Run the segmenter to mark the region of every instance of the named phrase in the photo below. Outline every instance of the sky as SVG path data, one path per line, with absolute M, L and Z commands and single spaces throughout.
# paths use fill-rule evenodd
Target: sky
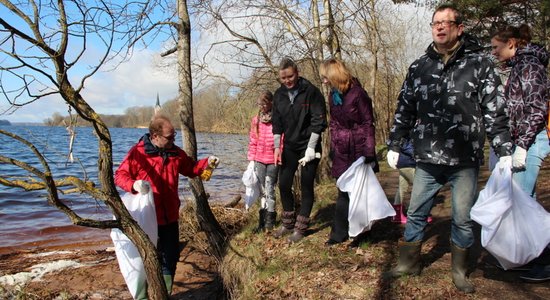
M 156 66 L 155 61 L 160 54 L 147 50 L 143 50 L 135 53 L 129 61 L 121 65 L 113 71 L 97 73 L 88 80 L 82 93 L 85 100 L 100 114 L 123 114 L 126 108 L 134 106 L 154 106 L 156 102 L 157 92 L 161 103 L 174 98 L 177 93 L 177 75 L 174 70 L 160 69 Z M 0 115 L 0 118 L 12 122 L 42 122 L 56 112 L 64 115 L 68 115 L 68 107 L 60 97 L 48 97 L 22 107 L 8 115 Z M 5 102 L 0 105 L 0 110 L 6 110 Z
M 158 63 L 161 59 L 159 54 L 161 46 L 157 44 L 149 49 L 136 50 L 128 61 L 111 70 L 98 72 L 89 78 L 82 92 L 84 98 L 99 114 L 123 114 L 128 107 L 139 106 L 154 106 L 158 94 L 161 103 L 174 99 L 177 94 L 177 74 L 174 68 L 160 68 Z M 11 122 L 27 122 L 40 123 L 56 112 L 64 115 L 68 115 L 68 105 L 58 96 L 41 99 L 29 105 L 24 106 L 10 113 L 5 113 L 10 107 L 5 99 L 0 99 L 0 120 L 7 120 Z M 217 40 L 227 39 L 227 33 L 219 29 L 212 32 L 201 35 L 194 31 L 193 57 L 201 57 L 209 49 L 209 45 Z M 210 61 L 208 66 L 230 77 L 240 77 L 247 74 L 246 71 L 240 70 L 235 66 L 217 65 L 215 61 Z M 215 47 L 220 53 L 212 54 L 212 57 L 223 55 L 223 48 Z M 422 12 L 415 15 L 422 16 Z

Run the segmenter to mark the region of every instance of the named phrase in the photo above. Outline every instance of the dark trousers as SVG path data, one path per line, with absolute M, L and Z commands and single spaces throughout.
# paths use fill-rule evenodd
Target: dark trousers
M 157 248 L 161 262 L 162 271 L 163 275 L 170 275 L 174 276 L 175 274 L 177 263 L 179 260 L 180 253 L 179 244 L 179 231 L 178 222 L 168 224 L 164 225 L 158 225 L 158 238 Z
M 348 239 L 349 223 L 348 219 L 349 201 L 349 193 L 338 190 L 338 196 L 336 201 L 333 224 L 330 236 L 330 239 L 338 242 L 342 242 Z
M 295 151 L 285 147 L 282 154 L 282 165 L 280 166 L 279 181 L 279 187 L 281 198 L 281 200 L 284 211 L 295 211 L 295 201 L 292 192 L 292 186 L 295 173 L 299 165 L 298 160 L 304 156 L 305 151 Z M 314 182 L 317 169 L 320 159 L 314 159 L 301 168 L 301 205 L 299 215 L 309 218 L 312 209 L 314 198 Z

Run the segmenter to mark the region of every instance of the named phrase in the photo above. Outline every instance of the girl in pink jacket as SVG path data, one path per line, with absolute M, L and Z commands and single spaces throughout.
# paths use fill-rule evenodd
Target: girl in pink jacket
M 252 118 L 249 140 L 248 153 L 247 157 L 249 161 L 254 161 L 254 170 L 261 184 L 261 202 L 259 212 L 259 224 L 256 232 L 273 229 L 276 218 L 275 203 L 275 187 L 277 182 L 278 172 L 278 165 L 274 160 L 274 142 L 271 119 L 272 115 L 272 104 L 273 96 L 270 91 L 263 91 L 257 101 L 259 108 L 258 114 Z

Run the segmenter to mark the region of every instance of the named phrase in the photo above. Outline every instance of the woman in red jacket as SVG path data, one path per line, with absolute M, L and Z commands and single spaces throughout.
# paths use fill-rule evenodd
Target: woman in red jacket
M 264 229 L 268 230 L 272 230 L 276 219 L 275 200 L 275 187 L 277 182 L 278 172 L 278 166 L 274 159 L 274 142 L 271 119 L 272 117 L 272 106 L 273 96 L 270 91 L 263 91 L 257 101 L 259 107 L 258 114 L 252 119 L 249 137 L 248 153 L 247 157 L 249 161 L 254 161 L 254 170 L 261 184 L 261 202 L 259 212 L 259 224 L 257 230 L 258 233 Z

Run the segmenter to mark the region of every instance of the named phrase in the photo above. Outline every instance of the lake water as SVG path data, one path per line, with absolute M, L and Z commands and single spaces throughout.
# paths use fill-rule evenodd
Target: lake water
M 109 240 L 109 230 L 93 229 L 73 225 L 67 216 L 48 204 L 45 191 L 28 191 L 18 188 L 13 188 L 0 185 L 0 254 L 10 252 L 16 249 L 63 246 L 74 244 L 94 246 L 99 240 Z M 86 176 L 97 184 L 97 151 L 98 145 L 92 129 L 88 127 L 78 127 L 72 155 L 80 162 L 67 163 L 69 136 L 67 130 L 63 127 L 31 126 L 0 126 L 1 129 L 17 134 L 33 143 L 46 157 L 55 179 L 70 175 L 82 178 Z M 247 166 L 246 153 L 248 139 L 246 135 L 199 133 L 197 137 L 199 159 L 212 154 L 218 156 L 221 162 L 210 181 L 204 183 L 206 191 L 210 194 L 210 201 L 227 201 L 245 192 L 241 179 L 243 173 Z M 82 216 L 98 219 L 111 219 L 111 215 L 105 205 L 83 194 L 60 194 L 60 198 Z M 148 129 L 120 128 L 110 129 L 113 145 L 113 161 L 115 170 L 129 150 Z M 27 146 L 7 136 L 0 134 L 0 155 L 19 160 L 43 170 L 38 160 Z M 11 165 L 0 164 L 0 175 L 9 179 L 17 178 L 29 179 L 27 172 Z M 189 191 L 186 177 L 180 175 L 180 198 L 184 199 L 191 198 L 193 194 Z M 181 144 L 181 134 L 178 134 L 178 144 Z

